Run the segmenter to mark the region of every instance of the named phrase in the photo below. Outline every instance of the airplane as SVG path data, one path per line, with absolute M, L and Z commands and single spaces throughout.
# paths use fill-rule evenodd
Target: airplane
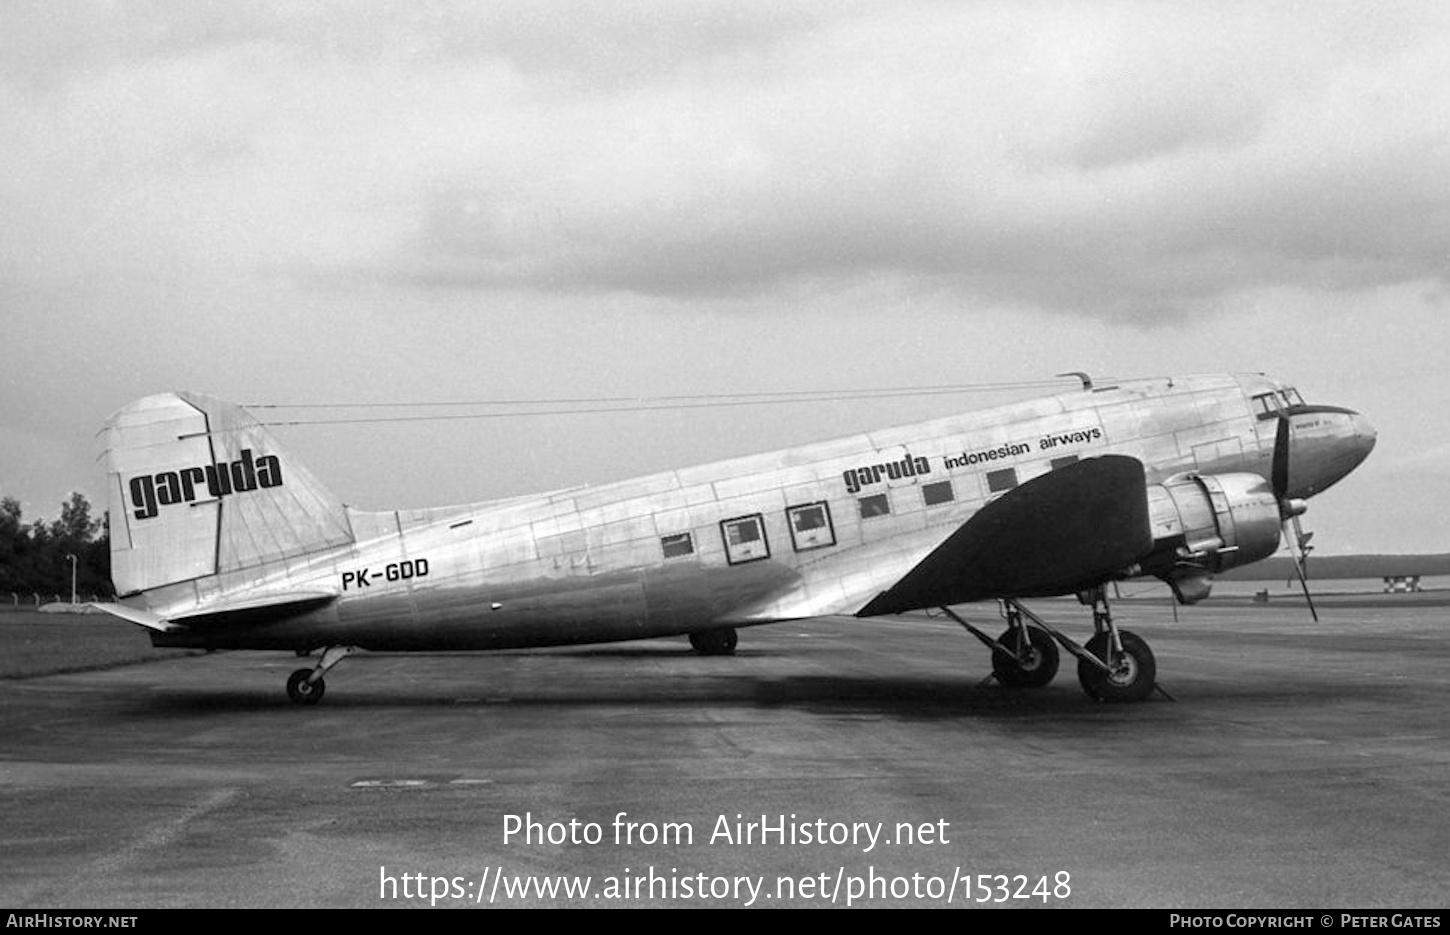
M 482 650 L 609 642 L 684 635 L 701 654 L 733 654 L 741 627 L 835 615 L 863 618 L 938 608 L 990 648 L 994 677 L 1006 687 L 1048 685 L 1060 666 L 1059 646 L 1077 659 L 1079 680 L 1088 697 L 1103 701 L 1141 701 L 1156 689 L 1156 660 L 1145 640 L 1113 623 L 1106 585 L 1138 576 L 1157 576 L 1186 605 L 1208 596 L 1215 573 L 1275 554 L 1311 498 L 1350 474 L 1371 452 L 1377 435 L 1363 415 L 1342 407 L 1306 404 L 1296 388 L 1259 373 L 1166 377 L 1097 385 L 1084 373 L 1080 389 L 934 420 L 610 483 L 450 507 L 372 512 L 345 506 L 242 407 L 190 391 L 147 396 L 113 413 L 103 429 L 116 601 L 95 606 L 147 630 L 157 647 L 322 652 L 316 664 L 291 673 L 286 692 L 298 704 L 316 704 L 325 693 L 324 675 L 356 649 L 383 651 Z M 1026 599 L 1075 594 L 1092 609 L 1093 635 L 1075 642 L 1021 603 Z M 952 610 L 955 605 L 997 600 L 1008 629 L 994 638 Z

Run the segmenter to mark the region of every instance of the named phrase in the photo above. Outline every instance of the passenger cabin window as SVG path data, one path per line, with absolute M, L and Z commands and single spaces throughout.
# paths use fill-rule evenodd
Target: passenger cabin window
M 738 564 L 768 558 L 770 553 L 763 520 L 761 514 L 755 514 L 720 522 L 722 535 L 729 564 Z
M 686 532 L 681 534 L 669 535 L 662 537 L 661 542 L 663 554 L 666 559 L 691 555 L 694 551 L 691 533 Z
M 1079 460 L 1079 456 L 1075 455 L 1070 455 L 1050 460 L 1050 470 L 1057 470 L 1075 463 Z
M 950 480 L 941 481 L 922 485 L 922 490 L 924 505 L 929 507 L 954 501 L 953 487 Z
M 834 532 L 827 503 L 822 501 L 804 505 L 789 507 L 787 513 L 794 549 L 798 552 L 827 547 L 835 544 Z
M 994 492 L 1000 492 L 1012 489 L 1018 484 L 1015 467 L 987 472 L 987 479 L 989 491 Z
M 860 498 L 858 502 L 861 518 L 867 518 L 887 515 L 891 512 L 887 494 L 883 493 Z

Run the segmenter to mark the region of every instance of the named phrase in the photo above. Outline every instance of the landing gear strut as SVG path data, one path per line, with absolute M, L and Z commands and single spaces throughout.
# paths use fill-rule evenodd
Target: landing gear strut
M 996 641 L 946 606 L 939 609 L 992 650 L 993 677 L 1006 687 L 1031 688 L 1046 686 L 1055 676 L 1060 666 L 1060 655 L 1053 640 L 1062 638 L 1037 617 L 1015 602 L 1003 601 L 1003 615 L 1009 627 Z M 1024 624 L 1024 616 L 1032 621 L 1033 627 Z
M 738 642 L 738 635 L 736 629 L 729 627 L 723 627 L 714 629 L 694 632 L 689 635 L 690 644 L 695 651 L 702 655 L 733 655 Z
M 992 650 L 993 676 L 1006 687 L 1031 688 L 1046 686 L 1059 671 L 1059 645 L 1078 659 L 1078 678 L 1086 694 L 1095 700 L 1110 702 L 1140 701 L 1156 690 L 1171 698 L 1156 682 L 1156 662 L 1146 642 L 1131 632 L 1116 628 L 1103 587 L 1083 593 L 1082 601 L 1092 606 L 1095 634 L 1084 647 L 1065 636 L 1011 597 L 1001 601 L 1008 629 L 995 640 L 945 606 L 940 609 Z
M 1156 687 L 1156 661 L 1146 642 L 1132 632 L 1118 629 L 1114 624 L 1104 589 L 1099 587 L 1087 593 L 1093 605 L 1095 635 L 1086 643 L 1085 652 L 1078 654 L 1078 672 L 1080 684 L 1089 696 L 1099 701 L 1120 702 L 1144 700 Z
M 325 683 L 323 675 L 348 655 L 355 651 L 355 647 L 347 646 L 331 646 L 326 648 L 317 666 L 312 669 L 299 669 L 293 672 L 287 682 L 287 694 L 295 704 L 312 705 L 320 701 L 325 691 Z
M 1008 628 L 997 641 L 992 656 L 994 675 L 1004 685 L 1011 687 L 1036 688 L 1049 684 L 1058 672 L 1061 658 L 1052 637 L 1043 629 L 1025 626 L 1020 609 L 1009 603 L 1004 609 Z
M 1095 636 L 1086 644 L 1087 652 L 1106 662 L 1106 670 L 1085 658 L 1079 658 L 1078 675 L 1084 691 L 1096 700 L 1112 702 L 1138 701 L 1147 697 L 1155 687 L 1156 667 L 1154 657 L 1145 641 L 1128 631 L 1118 631 L 1121 649 L 1113 650 L 1110 633 L 1102 633 Z

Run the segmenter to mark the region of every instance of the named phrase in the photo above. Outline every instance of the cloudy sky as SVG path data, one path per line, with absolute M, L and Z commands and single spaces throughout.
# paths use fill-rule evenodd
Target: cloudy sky
M 71 489 L 103 498 L 95 434 L 108 413 L 139 395 L 186 387 L 250 404 L 636 397 L 1036 381 L 1070 369 L 1117 377 L 1229 370 L 1265 371 L 1297 383 L 1308 399 L 1362 409 L 1381 432 L 1367 465 L 1310 509 L 1321 552 L 1450 550 L 1450 6 L 1442 3 L 832 2 L 410 2 L 5 2 L 0 9 L 0 494 L 21 499 L 27 518 L 53 518 Z M 349 503 L 366 508 L 446 504 L 616 478 L 1001 402 L 1001 393 L 865 401 L 457 421 L 280 427 L 278 435 Z

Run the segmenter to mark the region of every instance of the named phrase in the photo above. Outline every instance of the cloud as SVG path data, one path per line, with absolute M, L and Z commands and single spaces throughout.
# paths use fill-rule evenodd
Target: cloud
M 1392 455 L 1385 459 L 1384 468 L 1387 472 L 1403 473 L 1440 478 L 1450 477 L 1450 443 L 1444 443 L 1413 452 Z
M 1360 26 L 1348 13 L 1337 18 L 1344 32 L 1255 16 L 1240 24 L 1134 5 L 1121 16 L 1096 23 L 1093 9 L 1058 8 L 880 11 L 834 22 L 768 51 L 736 50 L 696 70 L 599 98 L 547 101 L 555 120 L 503 119 L 524 133 L 459 158 L 446 183 L 428 192 L 421 206 L 420 237 L 392 261 L 399 274 L 419 282 L 622 290 L 679 297 L 769 290 L 791 281 L 905 274 L 976 300 L 1136 315 L 1194 311 L 1248 289 L 1290 286 L 1346 290 L 1445 277 L 1450 232 L 1441 182 L 1450 127 L 1436 90 L 1450 77 L 1445 30 L 1402 36 L 1404 46 L 1358 49 L 1345 38 Z
M 1204 311 L 1255 288 L 1354 290 L 1411 282 L 1445 283 L 1450 231 L 1443 181 L 1450 166 L 1450 120 L 1442 95 L 1450 80 L 1450 15 L 1426 6 L 1316 6 L 1314 15 L 1250 4 L 1194 8 L 1125 2 L 1102 4 L 861 4 L 834 6 L 699 4 L 291 5 L 27 7 L 6 10 L 9 62 L 0 73 L 0 199 L 8 218 L 0 275 L 26 280 L 186 268 L 323 281 L 571 293 L 623 291 L 688 300 L 887 276 L 954 293 L 968 304 L 1035 306 L 1141 320 Z

